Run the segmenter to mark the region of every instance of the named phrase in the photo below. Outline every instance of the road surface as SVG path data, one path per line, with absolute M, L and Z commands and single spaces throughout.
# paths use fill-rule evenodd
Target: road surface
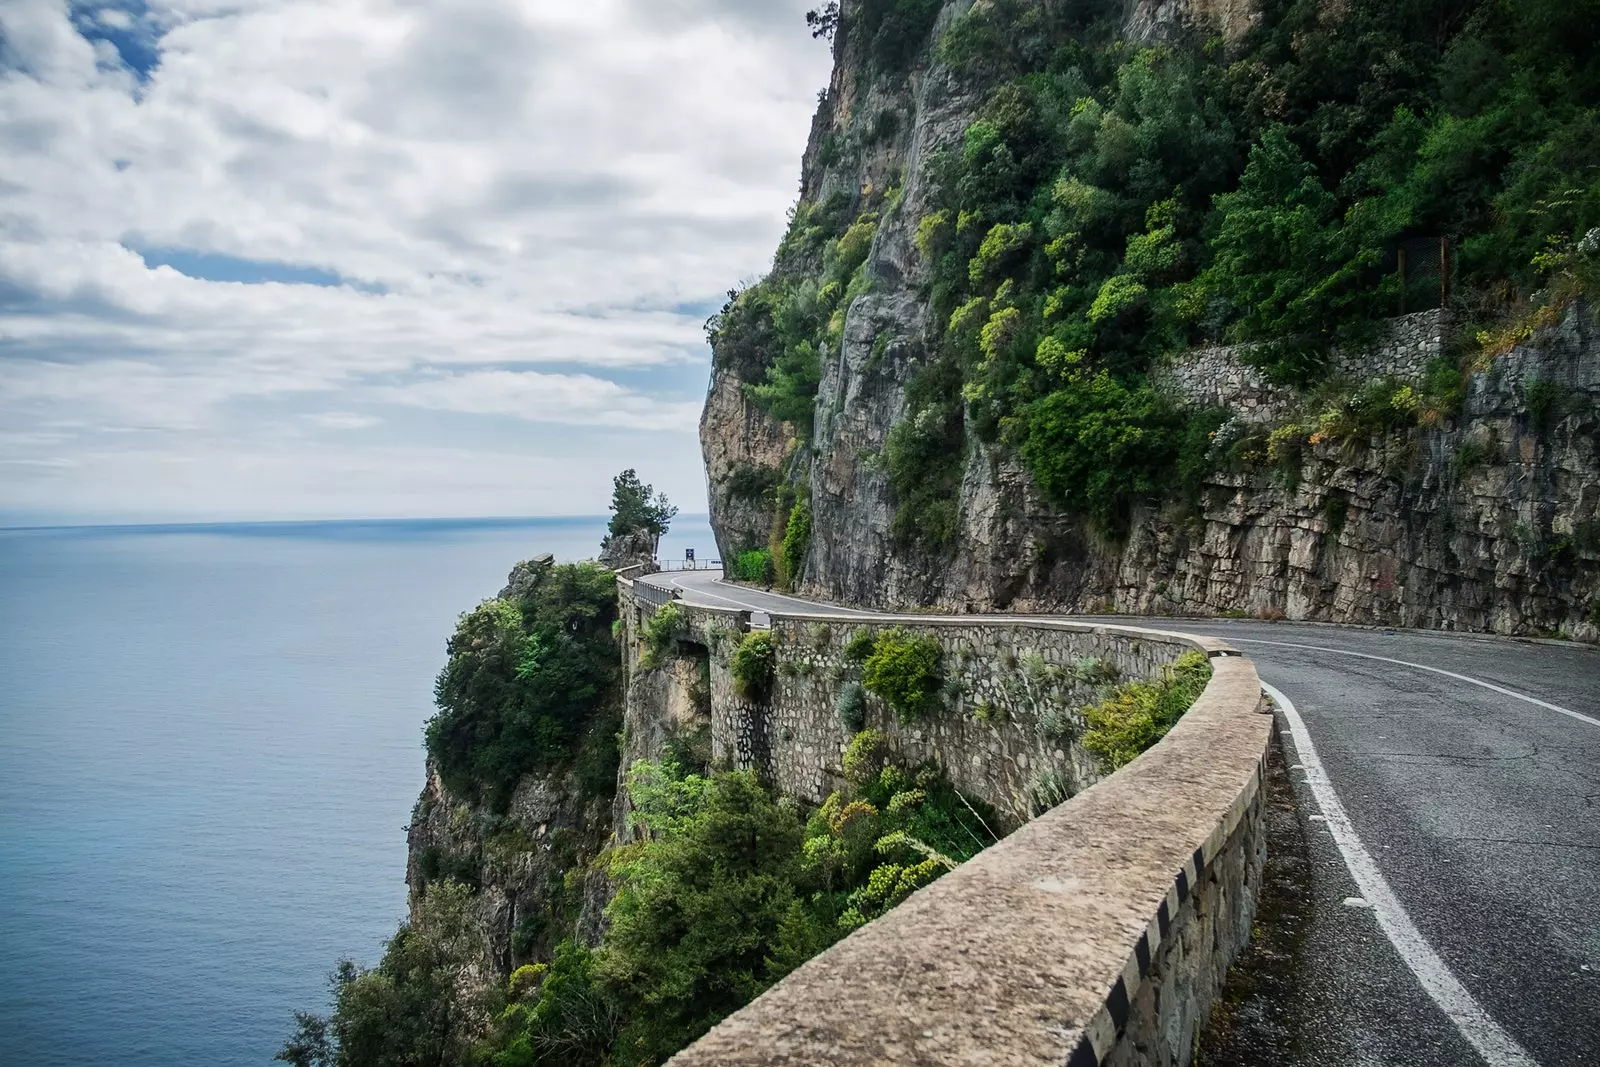
M 1596 1067 L 1600 1062 L 1600 650 L 1589 647 L 1423 631 L 1392 631 L 1307 624 L 1141 618 L 1130 622 L 1225 638 L 1249 655 L 1280 706 L 1280 720 L 1297 744 L 1286 751 L 1310 848 L 1313 901 L 1289 1015 L 1298 1021 L 1291 1064 L 1425 1067 Z M 878 614 L 815 603 L 726 583 L 714 572 L 660 573 L 647 580 L 681 590 L 686 601 L 764 611 L 821 611 L 857 617 Z

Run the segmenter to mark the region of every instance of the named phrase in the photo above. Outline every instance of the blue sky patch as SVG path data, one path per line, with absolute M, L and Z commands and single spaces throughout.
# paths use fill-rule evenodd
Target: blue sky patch
M 116 2 L 85 3 L 76 1 L 68 5 L 74 28 L 90 42 L 104 41 L 115 47 L 123 63 L 143 82 L 148 80 L 151 73 L 160 63 L 161 56 L 160 41 L 164 28 L 152 17 L 144 0 L 120 0 Z
M 136 249 L 148 267 L 168 266 L 191 278 L 208 281 L 256 284 L 273 282 L 337 287 L 345 280 L 336 273 L 317 268 L 266 260 L 255 260 L 222 254 L 170 248 Z

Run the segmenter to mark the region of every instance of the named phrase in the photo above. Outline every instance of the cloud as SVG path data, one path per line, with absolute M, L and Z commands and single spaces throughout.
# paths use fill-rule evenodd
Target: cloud
M 60 508 L 119 498 L 129 483 L 183 510 L 168 456 L 203 445 L 219 479 L 233 457 L 273 452 L 283 509 L 305 506 L 290 478 L 296 446 L 312 479 L 332 448 L 390 456 L 426 411 L 439 453 L 465 457 L 494 446 L 485 427 L 525 422 L 530 459 L 584 470 L 601 505 L 612 472 L 569 450 L 570 425 L 641 431 L 645 453 L 686 455 L 681 439 L 699 405 L 707 358 L 700 324 L 730 284 L 763 272 L 782 229 L 816 93 L 827 77 L 827 49 L 806 34 L 801 2 L 595 0 L 578 6 L 507 0 L 173 0 L 95 4 L 10 0 L 0 25 L 0 393 L 1 507 L 52 507 L 52 484 L 16 470 L 57 471 Z M 380 491 L 356 487 L 337 513 L 395 513 Z M 109 465 L 99 449 L 130 434 L 155 443 Z M 704 491 L 696 465 L 661 480 L 689 499 Z M 199 511 L 219 496 L 191 485 Z M 461 498 L 441 472 L 438 500 Z M 481 511 L 507 511 L 486 495 Z
M 695 427 L 701 406 L 696 402 L 662 402 L 604 379 L 588 375 L 567 375 L 491 370 L 458 374 L 384 390 L 384 397 L 395 402 L 462 413 L 507 416 L 534 421 L 640 429 L 690 431 Z
M 378 425 L 383 421 L 374 416 L 342 411 L 323 412 L 311 413 L 306 416 L 307 420 L 319 426 L 336 430 L 359 430 Z

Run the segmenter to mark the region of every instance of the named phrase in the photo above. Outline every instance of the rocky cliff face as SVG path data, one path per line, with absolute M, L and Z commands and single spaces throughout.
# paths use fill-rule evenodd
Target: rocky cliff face
M 930 160 L 961 141 L 982 102 L 982 89 L 948 71 L 930 47 L 901 73 L 877 73 L 860 43 L 844 38 L 802 162 L 802 206 L 842 200 L 878 217 L 863 270 L 870 281 L 844 308 L 837 343 L 822 354 L 811 437 L 765 413 L 749 393 L 773 358 L 758 330 L 718 337 L 714 376 L 700 430 L 711 488 L 711 516 L 724 559 L 770 541 L 782 499 L 767 488 L 781 481 L 811 494 L 813 536 L 796 585 L 810 594 L 884 608 L 918 604 L 947 609 L 1219 613 L 1600 638 L 1600 454 L 1600 331 L 1581 303 L 1504 355 L 1481 359 L 1468 378 L 1461 411 L 1442 423 L 1336 443 L 1312 437 L 1290 460 L 1208 476 L 1198 507 L 1138 507 L 1126 534 L 1106 537 L 1045 503 L 1013 452 L 966 435 L 952 549 L 929 553 L 894 534 L 895 500 L 881 461 L 889 431 L 908 414 L 907 382 L 927 361 L 932 336 L 928 270 L 916 246 L 917 224 L 931 208 Z M 1228 406 L 1238 422 L 1268 428 L 1291 416 L 1303 398 L 1266 385 L 1231 352 L 1212 349 L 1179 359 L 1163 386 L 1179 401 Z M 1255 18 L 1253 4 L 1141 2 L 1127 4 L 1124 34 L 1148 41 L 1199 17 L 1233 37 Z M 1383 375 L 1403 383 L 1423 373 L 1424 359 L 1397 360 L 1394 344 L 1341 355 L 1336 370 L 1354 387 Z M 774 276 L 817 270 L 817 261 L 788 238 L 775 261 Z M 1416 345 L 1435 356 L 1449 348 L 1449 322 L 1431 318 Z M 932 38 L 970 5 L 953 1 L 943 7 Z
M 588 866 L 608 842 L 612 828 L 610 799 L 586 795 L 573 774 L 531 775 L 518 784 L 506 814 L 495 814 L 452 796 L 431 766 L 408 829 L 407 882 L 413 904 L 429 882 L 448 877 L 478 888 L 475 910 L 489 950 L 491 973 L 507 974 L 520 963 L 549 959 L 555 944 L 571 936 L 586 944 L 597 943 L 609 889 L 603 876 Z

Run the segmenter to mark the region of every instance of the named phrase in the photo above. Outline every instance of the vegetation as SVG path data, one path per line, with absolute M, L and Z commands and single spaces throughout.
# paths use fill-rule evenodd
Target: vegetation
M 936 639 L 927 635 L 913 635 L 898 627 L 879 633 L 873 642 L 872 651 L 863 661 L 862 680 L 865 688 L 887 702 L 903 724 L 925 717 L 937 704 L 943 681 L 941 670 L 941 648 Z
M 494 993 L 481 990 L 470 974 L 487 952 L 473 911 L 474 897 L 468 888 L 452 881 L 432 884 L 417 910 L 415 921 L 402 923 L 376 967 L 364 970 L 348 960 L 341 961 L 332 977 L 334 1010 L 328 1017 L 296 1012 L 297 1030 L 275 1058 L 298 1067 L 408 1067 L 413 1064 L 465 1065 L 472 1062 L 474 1047 L 494 1008 Z
M 645 623 L 642 630 L 642 637 L 645 648 L 641 664 L 647 669 L 656 667 L 671 651 L 677 639 L 687 633 L 687 618 L 679 604 L 675 600 L 658 609 Z
M 811 498 L 808 487 L 803 487 L 789 512 L 779 559 L 778 580 L 785 589 L 794 590 L 804 570 L 805 562 L 811 541 L 812 525 Z
M 619 649 L 611 631 L 616 614 L 614 575 L 593 563 L 553 565 L 522 597 L 488 600 L 462 616 L 447 646 L 447 661 L 434 686 L 438 712 L 426 724 L 427 753 L 452 793 L 502 809 L 517 781 L 527 773 L 546 770 L 574 759 L 582 748 L 593 746 L 614 751 L 614 711 L 607 711 L 620 675 Z
M 734 576 L 741 581 L 762 585 L 769 585 L 773 578 L 774 570 L 772 552 L 768 549 L 762 548 L 743 552 L 737 555 L 734 562 Z
M 842 726 L 853 735 L 860 732 L 865 725 L 866 711 L 865 689 L 859 682 L 849 681 L 842 685 L 836 697 L 835 708 L 837 716 Z
M 1161 739 L 1202 693 L 1212 673 L 1210 665 L 1204 654 L 1197 650 L 1184 653 L 1155 680 L 1129 682 L 1117 688 L 1104 701 L 1084 708 L 1081 713 L 1088 728 L 1082 736 L 1083 746 L 1098 757 L 1104 769 L 1109 772 L 1126 764 Z
M 615 476 L 611 509 L 612 513 L 605 541 L 607 545 L 613 537 L 630 535 L 640 530 L 647 531 L 655 543 L 668 531 L 671 519 L 677 515 L 677 508 L 671 505 L 664 494 L 657 494 L 652 486 L 641 483 L 635 470 L 630 468 Z
M 770 631 L 761 630 L 747 633 L 736 647 L 729 663 L 730 672 L 740 692 L 751 699 L 763 697 L 770 691 L 775 671 L 775 646 Z
M 1194 37 L 1143 49 L 1120 39 L 1121 6 L 997 0 L 973 7 L 943 32 L 936 50 L 984 102 L 960 141 L 927 163 L 932 200 L 913 225 L 936 324 L 931 338 L 879 337 L 872 352 L 893 351 L 907 378 L 907 408 L 880 455 L 896 505 L 894 532 L 902 544 L 948 552 L 957 526 L 956 497 L 972 436 L 1020 456 L 1048 500 L 1114 535 L 1138 504 L 1194 502 L 1202 476 L 1239 458 L 1211 445 L 1222 413 L 1174 410 L 1150 383 L 1156 360 L 1206 341 L 1248 343 L 1247 356 L 1280 383 L 1317 384 L 1331 346 L 1369 341 L 1381 317 L 1438 302 L 1441 238 L 1449 245 L 1451 304 L 1477 322 L 1485 352 L 1506 351 L 1577 295 L 1600 296 L 1600 56 L 1590 45 L 1600 0 L 1360 0 L 1331 7 L 1311 0 L 1263 0 L 1260 19 L 1237 41 Z M 772 276 L 738 295 L 714 322 L 718 360 L 746 379 L 758 401 L 808 434 L 822 354 L 838 349 L 843 308 L 872 285 L 864 249 L 895 198 L 892 189 L 844 193 L 798 204 Z M 877 0 L 842 22 L 830 7 L 817 14 L 873 72 L 893 72 L 900 45 L 925 36 L 918 2 Z M 1446 406 L 1412 408 L 1377 432 L 1406 432 Z M 857 147 L 835 143 L 824 165 L 853 166 Z

